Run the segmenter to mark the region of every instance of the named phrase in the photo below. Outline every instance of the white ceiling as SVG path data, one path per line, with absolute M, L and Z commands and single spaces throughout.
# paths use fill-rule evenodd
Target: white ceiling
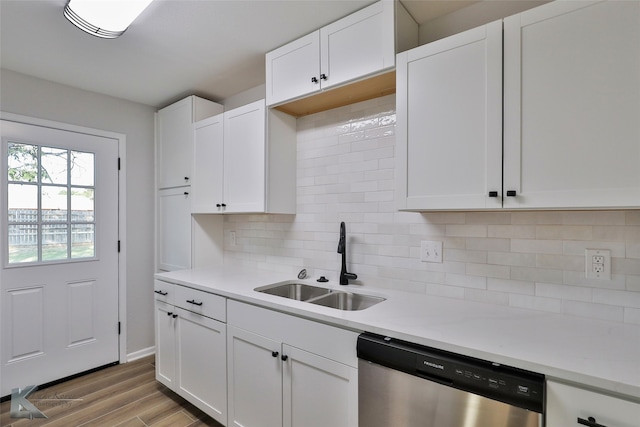
M 48 80 L 145 104 L 159 108 L 190 94 L 195 94 L 219 101 L 237 93 L 264 83 L 264 53 L 372 3 L 374 0 L 155 0 L 120 38 L 111 40 L 102 39 L 83 33 L 67 21 L 62 12 L 67 0 L 0 0 L 0 67 Z M 402 0 L 417 21 L 421 23 L 468 5 L 474 1 L 448 0 Z

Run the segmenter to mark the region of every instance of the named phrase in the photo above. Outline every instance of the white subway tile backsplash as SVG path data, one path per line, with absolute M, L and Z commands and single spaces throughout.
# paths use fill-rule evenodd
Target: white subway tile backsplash
M 225 215 L 224 263 L 242 268 L 260 268 L 291 273 L 293 278 L 301 268 L 306 268 L 311 277 L 325 276 L 336 281 L 340 268 L 340 255 L 336 253 L 340 220 L 347 223 L 348 268 L 360 277 L 356 285 L 382 287 L 411 292 L 601 319 L 640 325 L 640 211 L 584 211 L 398 212 L 395 203 L 395 96 L 391 95 L 298 119 L 297 190 L 297 215 Z M 584 253 L 586 248 L 611 249 L 612 281 L 585 279 Z M 421 240 L 443 241 L 443 263 L 426 263 L 419 260 Z M 236 230 L 237 245 L 232 247 L 227 234 Z

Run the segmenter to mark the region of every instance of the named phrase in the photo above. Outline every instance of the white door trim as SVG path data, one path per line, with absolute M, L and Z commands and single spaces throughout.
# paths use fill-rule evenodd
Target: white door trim
M 118 213 L 119 217 L 118 226 L 119 239 L 121 244 L 118 256 L 118 315 L 121 328 L 119 339 L 119 363 L 127 363 L 126 347 L 127 339 L 126 272 L 126 250 L 127 246 L 126 241 L 126 134 L 117 133 L 65 123 L 11 113 L 0 112 L 0 120 L 2 120 L 63 130 L 109 138 L 118 140 L 118 147 L 120 162 L 120 169 L 118 187 Z M 2 296 L 0 292 L 0 304 Z

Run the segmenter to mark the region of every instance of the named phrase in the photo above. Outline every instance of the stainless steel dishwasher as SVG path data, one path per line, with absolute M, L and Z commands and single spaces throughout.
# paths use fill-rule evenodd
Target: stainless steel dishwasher
M 545 383 L 543 375 L 486 361 L 369 333 L 359 335 L 357 346 L 359 365 L 359 427 L 540 427 L 544 425 L 544 414 Z

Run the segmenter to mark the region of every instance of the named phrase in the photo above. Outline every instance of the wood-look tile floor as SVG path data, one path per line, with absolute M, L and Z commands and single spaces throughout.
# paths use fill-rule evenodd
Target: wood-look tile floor
M 129 363 L 113 366 L 36 391 L 27 398 L 46 415 L 48 419 L 16 419 L 10 417 L 10 401 L 0 403 L 0 427 L 34 427 L 38 426 L 57 427 L 141 427 L 149 426 L 160 427 L 222 427 L 220 424 L 155 380 L 154 356 L 150 356 Z

